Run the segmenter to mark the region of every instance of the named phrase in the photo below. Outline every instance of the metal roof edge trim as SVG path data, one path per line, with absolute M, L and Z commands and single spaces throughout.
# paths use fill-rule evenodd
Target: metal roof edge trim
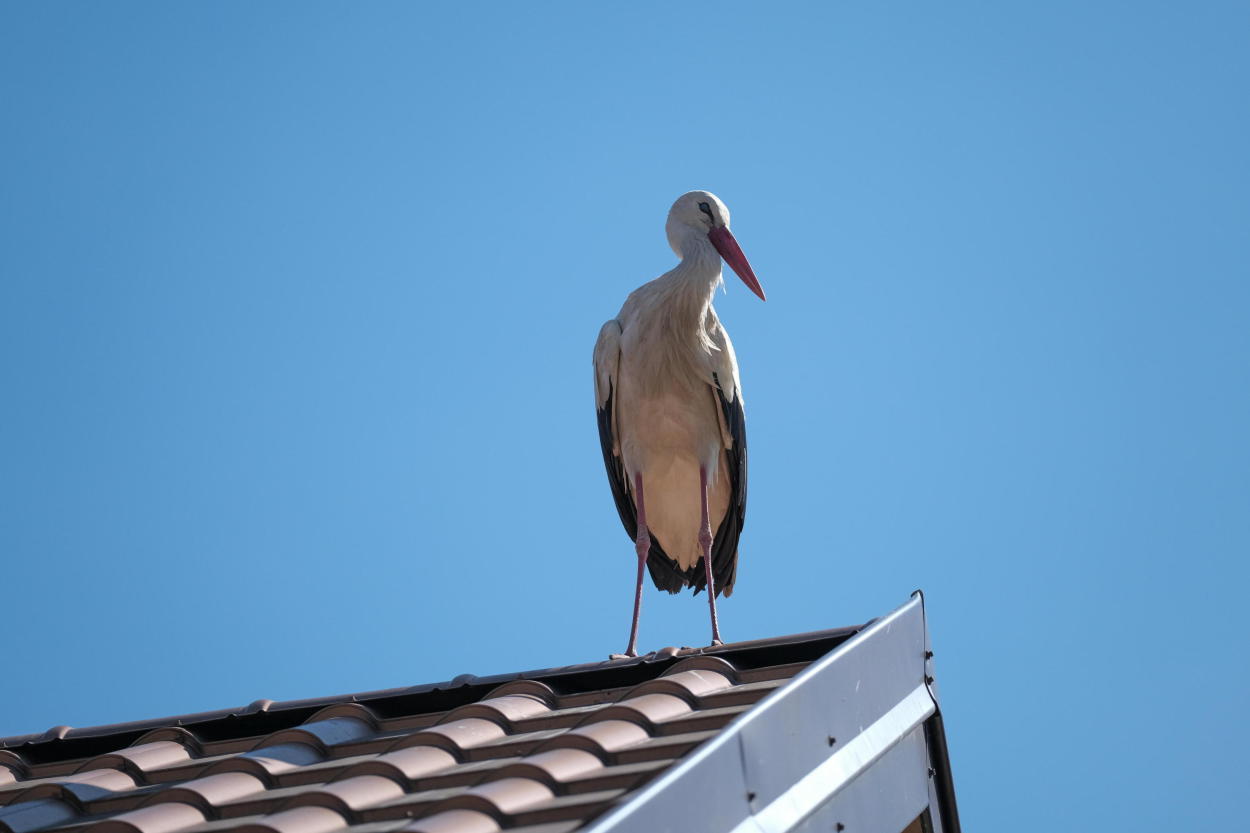
M 761 810 L 743 820 L 732 833 L 788 831 L 804 820 L 877 761 L 899 741 L 936 711 L 926 688 L 921 684 L 880 718 Z
M 938 708 L 928 688 L 927 659 L 928 645 L 922 595 L 916 594 L 907 602 L 847 640 L 762 701 L 685 760 L 585 829 L 590 833 L 686 831 L 764 830 L 772 833 L 793 828 L 922 724 Z M 861 709 L 871 698 L 858 698 L 861 683 L 877 687 L 877 698 L 890 700 L 880 713 L 856 725 L 853 699 L 843 698 L 853 708 L 828 718 L 855 728 L 834 751 L 838 738 L 831 733 L 819 760 L 812 761 L 811 737 L 799 738 L 792 728 L 797 724 L 815 734 L 816 727 L 795 719 L 805 708 L 814 693 L 843 683 L 871 654 L 879 679 L 863 675 L 854 679 L 853 693 Z M 793 771 L 798 760 L 807 758 L 790 777 L 775 772 L 776 759 L 766 768 L 755 763 L 753 746 L 786 744 L 781 761 Z M 828 763 L 831 772 L 843 764 L 855 764 L 839 778 L 822 785 L 804 779 Z M 786 737 L 773 737 L 758 727 L 772 723 L 792 729 Z M 802 806 L 788 806 L 788 801 L 799 796 L 791 791 L 804 782 Z M 865 731 L 873 734 L 855 746 Z M 786 826 L 763 826 L 769 821 Z
M 919 598 L 925 622 L 925 683 L 935 707 L 935 713 L 925 722 L 925 733 L 933 769 L 932 788 L 938 800 L 938 833 L 959 833 L 961 828 L 943 717 L 938 691 L 933 661 L 934 653 L 927 624 L 924 591 L 919 588 L 912 593 L 913 598 Z

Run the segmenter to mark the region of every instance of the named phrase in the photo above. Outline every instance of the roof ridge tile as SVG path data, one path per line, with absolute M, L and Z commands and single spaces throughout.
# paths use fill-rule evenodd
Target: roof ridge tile
M 291 742 L 303 742 L 327 753 L 332 747 L 345 743 L 362 739 L 374 733 L 377 727 L 373 722 L 362 716 L 338 716 L 325 719 L 306 722 L 298 726 L 278 731 L 267 736 L 262 742 L 265 746 L 273 746 Z
M 497 686 L 485 695 L 483 700 L 487 700 L 506 696 L 521 695 L 533 697 L 541 700 L 550 707 L 554 708 L 557 701 L 557 693 L 547 684 L 537 680 L 520 679 L 506 682 Z

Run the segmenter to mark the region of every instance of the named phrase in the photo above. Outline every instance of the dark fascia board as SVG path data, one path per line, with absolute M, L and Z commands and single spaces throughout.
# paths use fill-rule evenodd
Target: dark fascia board
M 867 627 L 800 674 L 682 762 L 588 828 L 589 833 L 624 833 L 643 830 L 649 833 L 785 833 L 789 831 L 845 829 L 863 833 L 897 833 L 928 808 L 942 833 L 960 833 L 953 790 L 929 789 L 941 768 L 949 786 L 949 765 L 931 740 L 938 705 L 935 697 L 922 596 L 918 591 L 909 602 Z

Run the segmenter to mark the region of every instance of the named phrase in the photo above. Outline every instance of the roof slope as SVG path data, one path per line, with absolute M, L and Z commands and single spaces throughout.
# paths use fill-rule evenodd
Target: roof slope
M 281 704 L 261 700 L 243 708 L 86 729 L 53 728 L 46 733 L 0 739 L 0 833 L 338 833 L 519 831 L 557 833 L 579 828 L 626 802 L 654 779 L 861 629 L 856 627 L 700 650 L 668 649 L 646 657 L 485 678 L 462 676 L 448 683 Z

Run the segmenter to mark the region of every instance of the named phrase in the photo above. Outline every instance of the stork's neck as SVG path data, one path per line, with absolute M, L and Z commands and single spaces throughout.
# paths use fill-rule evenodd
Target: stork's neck
M 644 396 L 656 396 L 676 390 L 692 395 L 703 385 L 711 381 L 707 357 L 717 349 L 708 330 L 709 323 L 716 320 L 711 305 L 714 292 L 721 279 L 720 257 L 704 234 L 701 242 L 691 235 L 674 247 L 683 258 L 676 267 L 635 291 L 622 309 L 623 322 L 636 344 L 634 359 L 640 364 L 635 380 Z
M 722 281 L 721 257 L 707 237 L 702 234 L 689 234 L 681 242 L 681 262 L 657 281 L 662 284 L 670 304 L 700 320 L 713 299 L 715 290 Z

